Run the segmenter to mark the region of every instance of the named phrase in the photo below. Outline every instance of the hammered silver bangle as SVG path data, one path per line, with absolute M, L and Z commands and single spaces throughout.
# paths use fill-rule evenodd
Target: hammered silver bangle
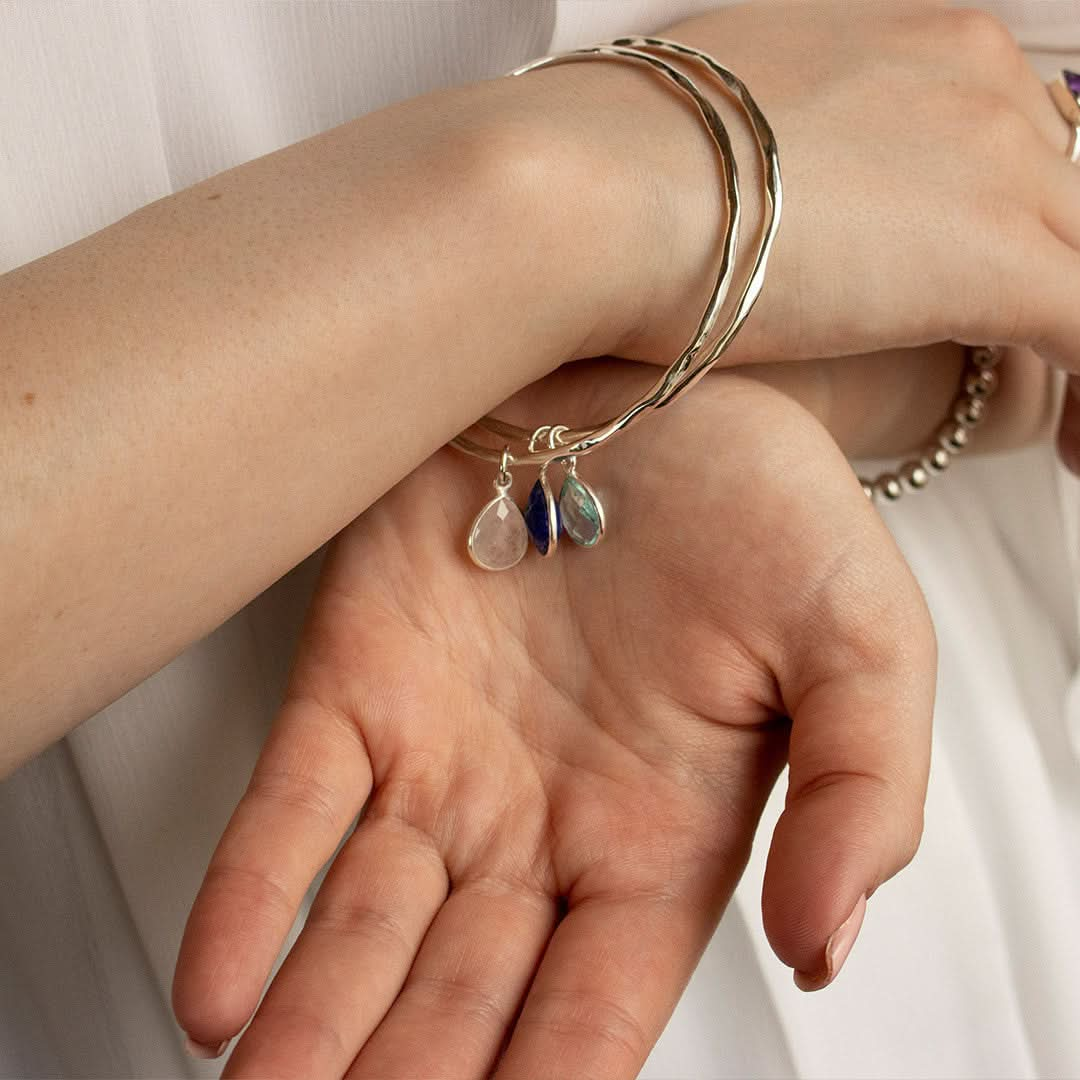
M 598 494 L 577 474 L 577 461 L 623 431 L 643 415 L 666 404 L 705 375 L 739 332 L 760 294 L 765 268 L 779 225 L 782 202 L 782 189 L 775 136 L 748 89 L 734 74 L 703 52 L 661 38 L 629 37 L 537 59 L 508 73 L 511 78 L 554 64 L 591 59 L 612 59 L 646 66 L 692 100 L 719 154 L 726 210 L 720 270 L 695 336 L 649 391 L 615 417 L 591 428 L 573 429 L 563 424 L 544 424 L 530 432 L 488 416 L 473 426 L 500 437 L 501 445 L 492 447 L 462 434 L 450 442 L 459 450 L 500 465 L 493 484 L 495 495 L 481 509 L 471 526 L 466 545 L 470 558 L 486 570 L 510 569 L 525 555 L 530 539 L 542 557 L 554 555 L 561 533 L 582 547 L 594 547 L 606 533 L 606 519 Z M 758 144 L 764 173 L 764 212 L 755 258 L 733 312 L 704 356 L 699 356 L 715 327 L 732 282 L 739 239 L 741 211 L 738 170 L 725 125 L 716 109 L 689 77 L 653 52 L 693 59 L 704 66 L 743 110 Z M 513 481 L 510 465 L 539 465 L 540 471 L 523 513 L 508 495 Z M 567 470 L 557 496 L 549 479 L 549 467 L 558 460 Z
M 526 554 L 530 539 L 541 556 L 552 556 L 563 534 L 580 547 L 595 547 L 606 534 L 607 521 L 599 495 L 577 472 L 578 459 L 605 444 L 644 415 L 671 402 L 708 372 L 742 328 L 760 293 L 769 255 L 778 230 L 782 205 L 782 189 L 776 140 L 769 124 L 743 82 L 710 55 L 686 45 L 654 37 L 626 37 L 541 58 L 506 73 L 512 78 L 555 64 L 592 59 L 610 59 L 646 66 L 693 102 L 719 155 L 726 216 L 718 276 L 694 337 L 652 387 L 617 416 L 587 429 L 547 423 L 529 431 L 487 415 L 472 427 L 499 440 L 492 446 L 462 433 L 450 442 L 457 450 L 499 465 L 493 484 L 495 492 L 474 519 L 465 545 L 472 561 L 486 570 L 508 570 Z M 920 490 L 969 444 L 971 431 L 982 419 L 997 382 L 996 367 L 1001 351 L 997 346 L 968 347 L 961 388 L 934 441 L 917 457 L 873 479 L 859 478 L 871 500 L 896 502 L 905 492 Z M 705 350 L 731 288 L 738 245 L 741 208 L 738 170 L 724 121 L 691 78 L 655 53 L 676 57 L 699 64 L 742 109 L 757 142 L 764 178 L 763 218 L 753 264 L 729 318 Z M 512 465 L 539 465 L 539 474 L 523 509 L 511 499 Z M 549 478 L 549 469 L 557 461 L 566 471 L 558 493 Z
M 574 429 L 561 425 L 562 441 L 558 446 L 538 446 L 537 429 L 529 431 L 486 417 L 473 425 L 528 446 L 526 451 L 511 452 L 509 458 L 512 463 L 544 466 L 557 458 L 564 459 L 592 452 L 653 408 L 662 406 L 699 379 L 712 366 L 740 330 L 760 294 L 767 260 L 780 223 L 782 189 L 775 138 L 767 122 L 742 81 L 705 54 L 659 38 L 621 38 L 609 42 L 536 59 L 508 73 L 509 78 L 556 64 L 593 59 L 616 59 L 646 66 L 670 82 L 694 103 L 719 154 L 726 218 L 718 276 L 694 337 L 648 392 L 617 416 L 590 428 Z M 739 239 L 741 204 L 738 169 L 726 127 L 715 108 L 688 75 L 638 46 L 679 55 L 692 55 L 706 62 L 743 108 L 757 139 L 764 171 L 765 210 L 754 263 L 733 313 L 705 357 L 694 363 L 714 327 L 731 285 Z M 504 446 L 487 447 L 459 434 L 450 445 L 488 461 L 499 462 L 505 457 Z

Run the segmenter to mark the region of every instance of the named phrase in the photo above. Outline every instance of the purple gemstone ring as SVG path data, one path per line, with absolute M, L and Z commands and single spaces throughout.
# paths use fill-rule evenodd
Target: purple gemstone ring
M 1057 80 L 1052 81 L 1049 85 L 1050 94 L 1064 119 L 1073 126 L 1073 135 L 1068 154 L 1069 160 L 1074 163 L 1080 162 L 1080 74 L 1069 70 L 1063 70 Z

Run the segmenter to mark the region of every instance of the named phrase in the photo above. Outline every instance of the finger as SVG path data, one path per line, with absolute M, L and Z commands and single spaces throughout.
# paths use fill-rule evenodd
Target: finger
M 364 819 L 337 856 L 320 889 L 303 930 L 232 1055 L 225 1077 L 342 1077 L 359 1048 L 383 1018 L 403 984 L 424 935 L 447 894 L 448 882 L 444 863 L 431 841 L 415 830 L 388 817 Z
M 780 685 L 792 722 L 789 746 L 789 784 L 786 805 L 773 835 L 763 887 L 763 914 L 766 933 L 777 955 L 796 971 L 795 981 L 802 989 L 819 989 L 835 978 L 858 932 L 866 897 L 911 860 L 919 843 L 930 757 L 930 732 L 936 668 L 936 646 L 926 607 L 913 579 L 879 521 L 867 525 L 889 542 L 893 557 L 883 559 L 880 542 L 871 562 L 867 546 L 842 570 L 846 586 L 809 629 L 809 641 Z
M 536 891 L 477 881 L 455 888 L 433 923 L 400 996 L 348 1072 L 348 1080 L 413 1080 L 417 1077 L 437 1077 L 444 1080 L 488 1077 L 557 921 L 554 900 Z
M 359 735 L 348 720 L 309 700 L 287 700 L 255 768 L 253 776 L 213 856 L 189 918 L 179 954 L 173 986 L 173 1006 L 179 1024 L 197 1044 L 214 1047 L 234 1036 L 250 1018 L 304 895 L 318 870 L 328 860 L 365 801 L 371 785 L 371 769 Z
M 496 1080 L 633 1080 L 669 1018 L 715 925 L 719 913 L 669 896 L 638 896 L 625 899 L 599 898 L 579 901 L 556 930 L 532 986 L 506 1052 L 495 1073 Z

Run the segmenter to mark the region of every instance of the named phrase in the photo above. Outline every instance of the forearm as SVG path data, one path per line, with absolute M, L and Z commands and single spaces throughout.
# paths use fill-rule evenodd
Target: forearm
M 495 80 L 404 102 L 226 172 L 146 206 L 104 230 L 0 277 L 0 479 L 3 485 L 0 657 L 0 775 L 111 700 L 214 627 L 311 552 L 450 437 L 517 389 L 578 354 L 605 351 L 618 274 L 628 272 L 626 239 L 616 234 L 601 185 L 561 200 L 542 158 L 513 151 L 533 102 L 521 95 L 528 80 Z

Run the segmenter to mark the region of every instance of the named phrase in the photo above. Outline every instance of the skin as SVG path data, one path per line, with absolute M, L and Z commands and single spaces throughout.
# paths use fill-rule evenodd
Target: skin
M 759 808 L 787 752 L 792 762 L 792 804 L 775 838 L 764 915 L 774 947 L 813 986 L 829 978 L 826 939 L 914 851 L 924 784 L 934 649 L 918 592 L 824 429 L 781 395 L 733 382 L 708 416 L 681 409 L 691 438 L 668 470 L 640 467 L 633 492 L 610 477 L 614 500 L 675 514 L 673 475 L 724 530 L 732 561 L 718 564 L 711 530 L 675 551 L 654 520 L 602 568 L 523 571 L 523 581 L 561 598 L 561 637 L 534 624 L 536 604 L 460 577 L 439 545 L 410 539 L 433 578 L 402 579 L 400 523 L 462 469 L 443 452 L 343 533 L 316 603 L 282 720 L 197 905 L 178 972 L 176 1012 L 199 1042 L 233 1035 L 247 1019 L 299 895 L 371 790 L 372 808 L 335 869 L 313 927 L 230 1069 L 268 1075 L 289 1055 L 329 1076 L 355 1061 L 357 1075 L 410 1069 L 428 1051 L 480 1075 L 494 1060 L 546 938 L 558 925 L 500 1069 L 503 1075 L 632 1076 L 658 1031 L 738 878 Z M 713 269 L 711 222 L 721 217 L 709 148 L 639 73 L 585 65 L 416 98 L 213 178 L 2 278 L 0 466 L 14 494 L 5 521 L 2 766 L 9 769 L 176 654 L 334 534 L 478 414 L 568 360 L 607 353 L 653 362 L 667 360 L 688 336 Z M 865 4 L 734 8 L 667 31 L 720 54 L 755 87 L 783 145 L 789 200 L 765 295 L 727 362 L 750 364 L 934 347 L 949 339 L 1013 343 L 1077 370 L 1076 250 L 1080 231 L 1073 170 L 1063 167 L 1064 126 L 1008 36 L 994 21 L 937 7 Z M 472 927 L 513 919 L 503 900 L 532 918 L 531 950 L 466 957 L 452 907 Z M 581 595 L 627 582 L 628 634 L 614 637 Z M 408 1013 L 426 994 L 447 1005 L 446 1024 L 420 1046 Z M 720 420 L 731 436 L 708 461 L 696 453 Z M 447 987 L 474 991 L 471 1014 L 453 1013 Z M 357 962 L 383 980 L 354 999 Z M 811 491 L 847 512 L 825 523 Z M 509 651 L 494 673 L 480 662 L 495 647 Z M 384 564 L 392 595 L 362 569 Z M 464 639 L 439 637 L 465 611 Z M 588 644 L 588 670 L 561 642 Z M 411 954 L 441 918 L 434 949 Z M 299 1012 L 309 990 L 326 1007 Z M 475 736 L 479 760 L 457 749 Z
M 303 932 L 228 1062 L 227 1077 L 403 1078 L 633 1078 L 658 1036 L 740 877 L 766 796 L 786 760 L 791 761 L 787 806 L 772 839 L 762 913 L 772 947 L 808 990 L 830 981 L 825 942 L 860 902 L 913 856 L 921 832 L 936 647 L 922 595 L 878 515 L 825 429 L 793 400 L 753 380 L 730 374 L 707 380 L 675 406 L 579 465 L 607 502 L 612 535 L 591 551 L 562 546 L 549 561 L 533 554 L 508 573 L 485 573 L 466 559 L 463 540 L 488 484 L 472 458 L 442 450 L 335 539 L 324 564 L 277 724 L 207 872 L 184 937 L 173 991 L 177 1018 L 196 1041 L 212 1047 L 236 1034 L 248 1019 L 306 888 L 366 802 L 367 810 L 329 869 Z M 638 388 L 651 374 L 596 363 L 552 376 L 513 402 L 519 416 L 549 415 L 570 399 L 596 417 Z
M 953 342 L 923 348 L 887 350 L 865 357 L 845 357 L 806 363 L 789 362 L 743 365 L 738 372 L 775 388 L 797 400 L 827 428 L 849 459 L 917 456 L 934 438 L 935 431 L 950 413 L 964 365 L 964 349 Z M 983 422 L 973 433 L 969 453 L 998 452 L 1025 446 L 1052 433 L 1061 407 L 1061 380 L 1032 349 L 1007 349 L 998 367 L 999 383 Z
M 609 351 L 615 301 L 625 304 L 638 288 L 632 263 L 617 281 L 599 272 L 616 251 L 597 224 L 618 220 L 608 194 L 549 209 L 542 234 L 534 213 L 540 188 L 552 189 L 546 165 L 523 161 L 516 136 L 500 119 L 525 85 L 496 80 L 393 106 L 232 170 L 148 206 L 88 238 L 0 277 L 0 471 L 7 494 L 0 529 L 0 590 L 6 599 L 0 642 L 0 774 L 9 770 L 133 685 L 233 613 L 332 535 L 479 414 L 573 356 Z M 567 249 L 582 252 L 569 273 L 563 265 Z M 523 221 L 536 234 L 520 244 Z
M 1076 167 L 1065 158 L 1073 134 L 1005 25 L 981 10 L 933 3 L 863 0 L 859 4 L 796 2 L 739 5 L 679 23 L 660 34 L 716 54 L 752 88 L 777 137 L 784 183 L 783 223 L 754 320 L 729 356 L 732 362 L 845 356 L 952 341 L 1028 346 L 1064 369 L 1080 371 L 1080 311 L 1073 300 L 1080 267 L 1080 212 Z M 694 142 L 671 145 L 682 133 L 668 119 L 668 148 L 683 162 L 686 188 L 673 194 L 699 210 L 683 217 L 684 228 L 715 220 L 720 200 L 713 150 L 698 125 Z M 683 274 L 662 278 L 661 308 L 708 296 L 710 258 L 695 264 L 680 258 Z M 749 174 L 756 153 L 735 109 L 716 101 L 730 120 L 737 159 Z M 746 184 L 748 221 L 760 219 L 758 185 Z M 686 307 L 685 341 L 700 305 Z M 651 341 L 647 326 L 631 344 Z
M 197 1040 L 213 1047 L 246 1025 L 300 898 L 362 805 L 366 812 L 330 868 L 305 930 L 228 1064 L 229 1076 L 633 1076 L 649 1051 L 739 878 L 762 802 L 786 755 L 791 767 L 787 809 L 773 839 L 762 907 L 769 939 L 805 989 L 828 984 L 844 957 L 834 944 L 842 926 L 859 929 L 865 897 L 912 856 L 920 831 L 933 677 L 933 640 L 921 600 L 845 465 L 818 440 L 823 430 L 771 390 L 730 377 L 702 389 L 663 449 L 635 461 L 633 434 L 625 441 L 622 477 L 599 471 L 634 525 L 621 551 L 526 565 L 510 584 L 477 573 L 446 540 L 468 528 L 453 493 L 464 483 L 460 458 L 441 453 L 339 536 L 325 565 L 278 725 L 210 867 L 186 933 L 173 994 L 178 1018 Z M 787 355 L 857 342 L 863 329 L 812 314 L 786 342 Z M 1023 430 L 1046 423 L 1047 383 L 1028 393 L 1015 373 L 1038 370 L 1031 351 L 1019 350 L 1006 380 Z M 977 340 L 1033 342 L 1018 320 L 984 308 Z M 821 414 L 843 415 L 839 361 L 833 361 L 811 394 Z M 898 407 L 877 432 L 909 447 L 928 434 Z M 666 524 L 691 505 L 724 532 L 684 530 L 672 546 Z M 955 32 L 1003 51 L 993 24 L 967 20 Z M 882 319 L 897 346 L 935 326 L 933 304 L 921 329 Z M 641 324 L 623 339 L 624 352 L 645 351 L 657 324 Z M 843 512 L 823 523 L 816 497 L 823 495 Z M 778 345 L 759 322 L 759 361 Z M 1044 109 L 1023 130 L 1049 132 Z M 575 385 L 573 400 L 607 391 Z M 905 354 L 877 355 L 888 370 Z M 534 389 L 534 408 L 555 379 Z
M 509 395 L 571 359 L 607 354 L 665 364 L 689 337 L 714 271 L 715 234 L 700 224 L 722 218 L 712 151 L 688 110 L 667 99 L 647 72 L 594 62 L 488 81 L 401 102 L 162 198 L 101 231 L 0 277 L 0 476 L 4 481 L 0 695 L 0 774 L 8 772 L 178 654 L 321 545 L 453 435 Z M 930 5 L 804 4 L 736 7 L 669 28 L 669 34 L 723 55 L 757 91 L 784 149 L 787 204 L 764 295 L 726 362 L 734 365 L 917 349 L 951 339 L 1015 343 L 1075 367 L 1080 311 L 1074 301 L 1080 222 L 1073 169 L 1062 159 L 1065 126 L 1009 36 L 991 19 Z M 747 221 L 753 221 L 753 183 L 747 185 Z M 864 56 L 881 60 L 867 80 Z M 898 93 L 909 106 L 893 116 Z

